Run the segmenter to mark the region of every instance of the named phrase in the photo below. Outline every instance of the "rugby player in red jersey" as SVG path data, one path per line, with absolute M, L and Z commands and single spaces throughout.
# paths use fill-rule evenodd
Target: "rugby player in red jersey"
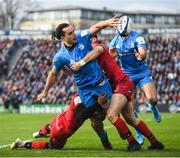
M 43 127 L 42 127 L 40 131 L 34 133 L 33 136 L 34 138 L 49 137 L 50 137 L 49 142 L 43 141 L 24 141 L 18 138 L 10 145 L 11 150 L 12 149 L 17 148 L 38 149 L 62 149 L 66 143 L 68 138 L 73 135 L 74 132 L 81 126 L 83 122 L 78 119 L 82 112 L 85 107 L 82 103 L 80 97 L 77 95 L 72 98 L 72 99 L 70 103 L 70 107 L 65 111 L 61 113 L 54 117 L 50 124 L 48 124 Z M 96 132 L 99 136 L 104 147 L 104 148 L 108 150 L 113 148 L 112 147 L 109 141 L 106 133 L 104 130 L 102 121 L 105 119 L 105 115 L 101 107 L 92 115 L 91 120 L 92 126 Z M 104 99 L 106 103 L 106 101 L 105 96 L 101 95 L 103 96 L 99 96 L 98 101 L 99 104 L 104 104 Z
M 127 123 L 132 126 L 138 130 L 149 140 L 151 144 L 148 149 L 156 149 L 160 150 L 164 149 L 164 145 L 158 141 L 156 137 L 155 137 L 147 126 L 142 120 L 139 120 L 133 116 L 133 105 L 131 99 L 133 91 L 133 86 L 132 82 L 126 74 L 122 71 L 114 60 L 110 55 L 107 48 L 102 44 L 95 42 L 97 39 L 96 35 L 92 42 L 94 49 L 78 62 L 72 62 L 71 68 L 74 72 L 78 70 L 88 62 L 89 62 L 97 58 L 98 58 L 98 62 L 100 66 L 104 71 L 106 75 L 109 79 L 113 90 L 113 95 L 111 99 L 110 104 L 107 110 L 107 116 L 111 123 L 115 126 L 119 133 L 121 137 L 123 137 L 127 139 L 129 143 L 128 150 L 139 150 L 140 148 L 139 144 L 137 144 L 137 142 L 134 138 L 123 119 L 118 115 L 122 114 Z

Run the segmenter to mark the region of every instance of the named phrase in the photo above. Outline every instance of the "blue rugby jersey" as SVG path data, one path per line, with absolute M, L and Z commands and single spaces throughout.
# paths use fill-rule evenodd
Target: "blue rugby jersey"
M 121 63 L 122 70 L 129 76 L 131 77 L 139 75 L 141 75 L 143 76 L 150 73 L 150 71 L 146 62 L 147 61 L 141 60 L 141 61 L 136 59 L 135 54 L 136 51 L 138 51 L 138 47 L 145 47 L 146 49 L 146 43 L 142 35 L 132 30 L 128 38 L 127 39 L 123 39 L 119 34 L 114 37 L 110 44 L 109 49 L 113 49 L 115 48 L 118 53 L 120 63 Z
M 91 43 L 90 38 L 92 37 L 92 33 L 88 30 L 84 30 L 80 32 L 78 32 L 76 33 L 77 41 L 76 43 L 71 50 L 68 50 L 62 42 L 61 47 L 57 54 L 54 56 L 53 65 L 55 71 L 59 71 L 65 65 L 69 67 L 72 60 L 73 61 L 78 61 L 82 59 L 85 55 L 93 49 L 91 45 Z M 97 60 L 93 60 L 93 61 L 88 63 L 79 70 L 80 71 L 74 72 L 74 77 L 77 87 L 82 88 L 88 86 L 93 86 L 97 84 L 97 83 L 101 78 L 103 74 L 102 70 L 101 70 L 99 64 L 98 66 Z

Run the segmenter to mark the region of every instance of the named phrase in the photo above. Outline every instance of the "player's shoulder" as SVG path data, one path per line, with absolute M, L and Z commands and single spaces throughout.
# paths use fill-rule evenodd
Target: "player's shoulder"
M 120 37 L 118 33 L 116 36 L 114 36 L 110 43 L 110 46 L 114 44 L 116 44 L 120 41 L 122 41 L 121 37 Z
M 55 60 L 60 59 L 63 57 L 64 50 L 63 52 L 63 46 L 61 46 L 61 47 L 58 51 L 54 56 L 54 60 L 57 59 Z
M 114 40 L 120 39 L 120 38 L 119 34 L 117 34 L 113 37 L 113 41 Z
M 138 33 L 139 32 L 132 30 L 134 31 L 131 31 L 130 35 L 135 38 L 139 37 L 137 36 L 142 36 L 142 34 Z
M 64 49 L 62 44 L 61 43 L 61 48 L 59 49 L 55 55 L 55 56 L 59 56 L 63 53 L 63 49 Z
M 61 55 L 58 51 L 54 56 L 53 60 L 54 62 L 54 63 L 61 59 Z
M 145 40 L 142 34 L 135 31 L 132 31 L 131 34 L 132 37 L 136 42 L 141 43 L 145 43 Z
M 86 29 L 84 30 L 79 30 L 75 32 L 77 37 L 81 38 L 90 34 L 92 33 L 88 30 L 90 29 Z

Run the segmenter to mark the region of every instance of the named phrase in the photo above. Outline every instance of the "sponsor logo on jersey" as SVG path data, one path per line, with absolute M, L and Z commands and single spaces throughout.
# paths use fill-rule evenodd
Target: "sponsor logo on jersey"
M 82 37 L 88 34 L 88 30 L 84 30 L 80 32 L 81 37 Z
M 145 44 L 145 41 L 143 37 L 138 37 L 136 40 L 138 44 Z
M 130 45 L 130 48 L 134 48 L 134 44 L 132 42 Z
M 119 57 L 120 56 L 133 55 L 134 55 L 134 52 L 121 52 L 123 53 L 119 53 Z
M 86 47 L 82 44 L 79 44 L 78 47 L 81 51 L 82 50 Z

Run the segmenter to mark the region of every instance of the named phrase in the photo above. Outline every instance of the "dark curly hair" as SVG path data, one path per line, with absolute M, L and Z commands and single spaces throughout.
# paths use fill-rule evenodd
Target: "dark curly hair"
M 54 40 L 56 38 L 60 40 L 61 38 L 62 35 L 63 37 L 64 33 L 63 29 L 69 26 L 70 25 L 66 23 L 62 23 L 58 25 L 55 31 L 51 32 L 51 39 Z

